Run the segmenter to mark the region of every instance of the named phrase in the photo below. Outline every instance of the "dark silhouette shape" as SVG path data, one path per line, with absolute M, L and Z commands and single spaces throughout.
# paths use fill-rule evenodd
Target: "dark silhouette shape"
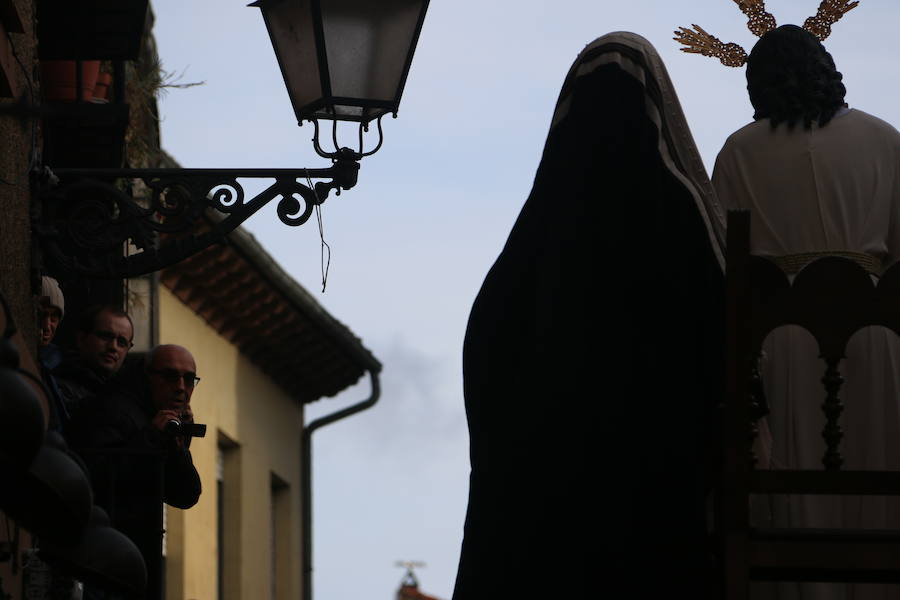
M 472 467 L 468 512 L 454 598 L 704 598 L 710 588 L 710 559 L 706 539 L 706 499 L 712 467 L 712 412 L 722 386 L 723 286 L 721 242 L 722 225 L 708 180 L 661 60 L 648 42 L 635 34 L 617 33 L 598 38 L 581 53 L 564 82 L 533 189 L 472 307 L 464 347 L 464 384 Z

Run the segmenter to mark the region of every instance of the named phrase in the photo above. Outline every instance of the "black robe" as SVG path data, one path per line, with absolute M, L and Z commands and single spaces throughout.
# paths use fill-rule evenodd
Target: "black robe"
M 706 597 L 712 570 L 706 539 L 706 499 L 713 463 L 712 414 L 721 393 L 723 375 L 724 301 L 720 222 L 712 192 L 661 62 L 647 41 L 632 34 L 612 34 L 596 40 L 579 56 L 564 84 L 534 185 L 504 248 L 486 278 L 471 311 L 464 346 L 464 393 L 470 433 L 471 479 L 468 511 L 454 600 L 501 598 L 621 598 Z

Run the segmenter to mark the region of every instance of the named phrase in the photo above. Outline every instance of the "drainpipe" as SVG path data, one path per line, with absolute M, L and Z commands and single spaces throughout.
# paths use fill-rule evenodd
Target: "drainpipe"
M 370 368 L 368 372 L 370 376 L 371 388 L 371 393 L 368 399 L 326 416 L 315 420 L 305 427 L 302 432 L 301 459 L 302 468 L 301 479 L 301 488 L 303 544 L 302 572 L 303 582 L 303 593 L 300 600 L 312 600 L 313 596 L 312 589 L 312 466 L 312 448 L 311 439 L 312 435 L 317 429 L 362 411 L 374 405 L 380 396 L 379 368 Z

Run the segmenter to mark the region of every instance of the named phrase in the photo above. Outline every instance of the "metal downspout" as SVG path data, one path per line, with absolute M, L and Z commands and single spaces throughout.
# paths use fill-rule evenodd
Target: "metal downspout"
M 374 405 L 380 397 L 380 390 L 379 369 L 369 368 L 371 387 L 371 393 L 368 399 L 321 418 L 314 420 L 302 430 L 301 461 L 302 466 L 301 481 L 302 524 L 303 546 L 302 568 L 303 588 L 302 600 L 312 600 L 312 574 L 313 570 L 312 561 L 312 448 L 311 441 L 312 435 L 317 429 L 362 411 Z

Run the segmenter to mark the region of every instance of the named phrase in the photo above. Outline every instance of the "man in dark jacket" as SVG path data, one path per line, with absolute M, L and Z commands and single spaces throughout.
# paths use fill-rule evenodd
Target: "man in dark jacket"
M 96 305 L 88 308 L 81 316 L 76 337 L 76 352 L 65 356 L 53 372 L 69 418 L 74 418 L 76 414 L 89 399 L 102 394 L 110 379 L 121 367 L 129 350 L 133 345 L 132 341 L 134 331 L 133 324 L 128 314 L 117 307 L 106 305 Z
M 73 429 L 73 444 L 78 448 L 93 450 L 116 448 L 125 450 L 124 455 L 161 457 L 163 466 L 163 501 L 172 506 L 184 509 L 189 508 L 197 502 L 201 491 L 200 479 L 193 465 L 189 449 L 191 438 L 183 433 L 186 425 L 194 423 L 189 400 L 198 381 L 194 359 L 190 352 L 181 346 L 163 345 L 157 347 L 148 354 L 140 370 L 116 378 L 106 393 L 84 410 Z M 122 475 L 148 480 L 140 470 Z
M 199 381 L 193 356 L 182 346 L 162 345 L 153 349 L 136 369 L 125 368 L 101 397 L 85 406 L 72 423 L 72 445 L 81 452 L 91 471 L 96 503 L 108 510 L 114 526 L 132 539 L 141 551 L 148 568 L 148 598 L 154 598 L 161 583 L 162 503 L 181 509 L 191 508 L 197 502 L 201 493 L 201 483 L 189 450 L 191 438 L 184 426 L 194 424 L 190 401 L 194 388 Z

